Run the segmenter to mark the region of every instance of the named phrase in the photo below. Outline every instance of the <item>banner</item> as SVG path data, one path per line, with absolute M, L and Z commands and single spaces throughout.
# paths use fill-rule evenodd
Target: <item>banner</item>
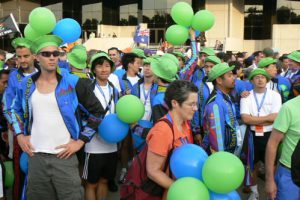
M 149 44 L 150 36 L 150 31 L 149 29 L 141 30 L 139 25 L 138 27 L 137 25 L 136 31 L 134 37 L 134 42 L 136 43 L 140 43 Z
M 15 20 L 12 14 L 9 15 L 0 19 L 0 37 L 1 37 L 8 34 L 16 32 L 20 32 L 18 25 L 17 25 Z

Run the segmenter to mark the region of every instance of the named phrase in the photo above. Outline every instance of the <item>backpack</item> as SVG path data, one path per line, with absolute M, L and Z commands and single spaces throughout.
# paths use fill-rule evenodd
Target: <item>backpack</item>
M 146 165 L 147 153 L 148 149 L 148 145 L 146 144 L 139 154 L 134 157 L 132 164 L 127 173 L 125 177 L 125 181 L 122 185 L 120 191 L 121 200 L 161 200 L 162 196 L 165 189 L 153 181 L 147 176 Z M 163 118 L 157 121 L 163 121 L 168 124 L 171 129 L 172 129 L 173 139 L 172 149 L 168 154 L 166 162 L 163 171 L 166 172 L 168 168 L 168 166 L 172 152 L 174 148 L 174 132 L 172 123 L 166 118 Z M 172 175 L 170 170 L 170 172 L 170 178 Z
M 300 187 L 300 158 L 299 160 L 300 156 L 300 140 L 299 140 L 292 155 L 291 160 L 291 174 L 293 182 L 299 187 Z

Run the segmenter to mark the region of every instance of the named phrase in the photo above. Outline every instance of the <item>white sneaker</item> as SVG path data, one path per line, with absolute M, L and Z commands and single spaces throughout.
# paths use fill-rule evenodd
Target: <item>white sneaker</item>
M 125 175 L 126 177 L 127 169 L 126 168 L 122 168 L 120 172 L 119 180 L 117 181 L 121 184 L 124 183 Z
M 250 197 L 249 195 L 248 200 L 259 200 L 259 194 L 257 193 L 251 192 Z

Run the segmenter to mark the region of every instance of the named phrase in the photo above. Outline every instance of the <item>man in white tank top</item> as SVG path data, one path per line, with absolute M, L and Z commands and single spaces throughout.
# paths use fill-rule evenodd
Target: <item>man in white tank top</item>
M 62 41 L 59 37 L 52 35 L 45 35 L 34 41 L 35 45 L 36 58 L 41 68 L 40 72 L 26 79 L 26 86 L 21 85 L 22 91 L 17 95 L 15 104 L 13 108 L 12 116 L 17 136 L 18 142 L 23 151 L 29 154 L 28 163 L 28 176 L 27 199 L 34 200 L 46 199 L 83 200 L 83 191 L 79 174 L 77 158 L 75 154 L 84 144 L 90 140 L 96 131 L 98 126 L 97 119 L 103 113 L 103 109 L 93 93 L 88 87 L 84 87 L 84 79 L 80 79 L 74 75 L 59 73 L 57 72 L 58 58 L 59 54 L 58 47 Z M 79 103 L 85 107 L 95 118 L 95 123 L 88 121 L 88 125 L 82 128 L 79 124 L 76 114 Z M 19 123 L 16 119 L 20 119 L 20 115 L 23 122 Z M 25 89 L 25 94 L 21 92 Z

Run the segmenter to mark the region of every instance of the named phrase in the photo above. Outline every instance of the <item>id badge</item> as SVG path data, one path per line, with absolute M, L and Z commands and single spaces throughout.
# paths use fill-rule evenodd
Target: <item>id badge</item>
M 257 125 L 255 127 L 255 136 L 264 136 L 263 126 Z

